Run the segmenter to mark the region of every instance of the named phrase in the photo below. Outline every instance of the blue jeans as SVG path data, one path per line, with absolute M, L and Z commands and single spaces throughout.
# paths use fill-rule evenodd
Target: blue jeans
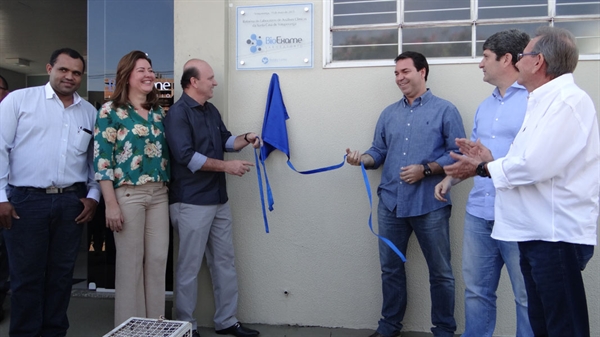
M 496 323 L 496 291 L 498 287 L 502 269 L 505 264 L 511 281 L 516 304 L 517 324 L 516 336 L 534 336 L 528 318 L 527 295 L 523 278 L 520 267 L 520 254 L 517 242 L 509 242 L 496 240 L 491 237 L 494 221 L 481 218 L 465 213 L 462 264 L 463 276 L 466 287 L 465 292 L 465 305 L 466 327 L 462 337 L 491 337 L 494 331 Z
M 588 312 L 584 284 L 582 279 L 580 262 L 577 250 L 580 245 L 562 242 L 529 241 L 518 243 L 521 254 L 521 267 L 528 295 L 529 317 L 535 336 L 544 336 L 553 337 L 572 336 L 583 337 L 590 336 Z
M 11 337 L 22 337 L 40 336 L 44 337 L 65 336 L 69 325 L 66 313 L 70 299 L 74 266 L 82 235 L 82 225 L 76 223 L 75 219 L 83 209 L 83 205 L 79 199 L 86 196 L 86 188 L 83 184 L 79 191 L 60 194 L 47 194 L 13 187 L 9 200 L 21 219 L 12 219 L 12 228 L 3 232 L 9 258 L 11 286 L 11 319 L 9 333 Z
M 391 240 L 399 250 L 406 254 L 409 238 L 414 231 L 428 265 L 431 298 L 432 304 L 431 310 L 432 330 L 434 336 L 452 336 L 456 328 L 456 323 L 454 318 L 455 288 L 450 260 L 449 221 L 451 205 L 420 216 L 401 218 L 397 218 L 394 211 L 389 211 L 385 205 L 380 201 L 378 207 L 378 216 L 379 234 Z M 405 266 L 398 256 L 383 242 L 379 240 L 379 252 L 382 274 L 382 287 L 383 297 L 382 314 L 377 331 L 384 335 L 393 335 L 402 329 L 402 321 L 406 310 L 407 298 Z

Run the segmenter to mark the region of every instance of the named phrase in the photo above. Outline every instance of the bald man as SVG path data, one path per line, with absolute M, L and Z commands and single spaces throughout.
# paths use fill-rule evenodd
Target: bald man
M 235 137 L 228 131 L 217 108 L 208 101 L 213 95 L 213 89 L 217 84 L 213 70 L 207 62 L 195 58 L 185 63 L 181 83 L 184 92 L 182 96 L 170 109 L 164 121 L 165 131 L 171 154 L 170 217 L 174 229 L 179 235 L 179 253 L 176 269 L 176 313 L 178 319 L 191 322 L 194 330 L 193 337 L 198 337 L 197 322 L 193 314 L 196 307 L 198 286 L 197 277 L 205 253 L 212 278 L 216 310 L 214 317 L 216 334 L 243 337 L 260 335 L 258 331 L 242 326 L 236 317 L 238 292 L 232 237 L 232 218 L 226 188 L 225 173 L 241 177 L 250 170 L 251 162 L 239 160 L 224 160 L 224 152 L 236 152 L 251 144 L 256 148 L 260 147 L 259 135 L 250 132 Z

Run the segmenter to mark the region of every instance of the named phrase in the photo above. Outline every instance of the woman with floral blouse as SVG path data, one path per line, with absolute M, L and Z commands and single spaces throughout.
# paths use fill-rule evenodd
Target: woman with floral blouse
M 106 205 L 106 224 L 114 233 L 117 254 L 116 258 L 115 301 L 115 325 L 119 325 L 130 317 L 142 317 L 157 318 L 165 312 L 165 278 L 169 239 L 168 194 L 166 184 L 169 179 L 169 156 L 162 120 L 166 114 L 158 104 L 158 93 L 154 86 L 155 75 L 152 69 L 151 61 L 146 54 L 140 51 L 132 51 L 118 62 L 113 100 L 104 104 L 99 111 L 94 132 L 94 165 Z

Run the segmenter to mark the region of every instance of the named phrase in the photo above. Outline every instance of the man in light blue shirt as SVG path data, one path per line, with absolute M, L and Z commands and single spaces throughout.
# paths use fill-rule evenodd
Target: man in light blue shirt
M 490 178 L 476 176 L 467 204 L 464 227 L 462 268 L 465 285 L 465 305 L 466 327 L 463 337 L 491 337 L 495 329 L 496 317 L 496 293 L 503 265 L 507 266 L 515 297 L 517 318 L 516 336 L 533 336 L 527 313 L 527 295 L 519 263 L 519 249 L 516 242 L 499 241 L 491 238 L 494 219 L 495 188 Z M 484 74 L 484 81 L 496 86 L 492 94 L 481 103 L 476 112 L 471 140 L 479 140 L 492 151 L 494 158 L 499 158 L 506 155 L 514 138 L 522 125 L 527 107 L 527 89 L 516 83 L 519 73 L 515 65 L 517 61 L 517 54 L 523 51 L 530 39 L 526 33 L 513 29 L 496 33 L 488 38 L 483 45 L 483 58 L 479 65 Z M 434 188 L 436 199 L 443 201 L 451 186 L 462 180 L 448 176 Z
M 96 116 L 96 109 L 76 93 L 86 66 L 83 57 L 73 49 L 63 48 L 53 53 L 46 67 L 50 82 L 44 86 L 15 90 L 0 103 L 0 227 L 4 228 L 4 236 L 9 257 L 11 286 L 11 319 L 9 333 L 13 337 L 38 336 L 50 337 L 66 335 L 69 325 L 66 313 L 69 304 L 74 266 L 81 239 L 83 223 L 92 219 L 100 196 L 99 184 L 94 180 L 92 135 Z
M 367 169 L 376 169 L 383 164 L 381 182 L 378 188 L 379 203 L 378 210 L 378 226 L 380 235 L 392 241 L 401 252 L 406 252 L 409 239 L 414 231 L 427 262 L 430 276 L 432 307 L 431 311 L 432 331 L 435 337 L 452 337 L 456 328 L 454 313 L 454 280 L 450 260 L 449 221 L 451 207 L 449 201 L 439 201 L 433 198 L 433 189 L 444 177 L 442 167 L 454 162 L 449 153 L 458 149 L 454 141 L 456 136 L 465 134 L 460 114 L 453 104 L 433 95 L 426 85 L 429 69 L 426 58 L 420 53 L 408 51 L 397 56 L 395 69 L 396 83 L 405 97 L 385 108 L 377 123 L 371 148 L 361 155 L 358 151 L 347 150 L 349 164 L 356 165 L 363 163 Z M 405 265 L 386 243 L 379 242 L 379 252 L 382 274 L 383 305 L 377 331 L 369 337 L 396 337 L 400 335 L 407 302 Z

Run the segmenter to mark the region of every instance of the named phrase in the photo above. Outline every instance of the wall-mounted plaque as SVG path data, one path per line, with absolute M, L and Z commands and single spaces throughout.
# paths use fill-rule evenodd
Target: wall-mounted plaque
M 237 39 L 236 70 L 253 70 L 283 68 L 313 68 L 313 7 L 311 3 L 301 4 L 237 7 Z

